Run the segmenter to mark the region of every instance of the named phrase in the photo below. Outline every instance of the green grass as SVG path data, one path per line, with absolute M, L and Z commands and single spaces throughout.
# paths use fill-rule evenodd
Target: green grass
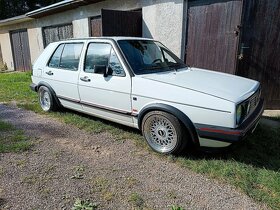
M 183 157 L 169 157 L 158 155 L 167 161 L 174 161 L 184 167 L 218 180 L 222 182 L 231 184 L 239 189 L 257 201 L 266 204 L 273 209 L 280 209 L 280 128 L 274 129 L 261 124 L 253 135 L 252 135 L 245 141 L 240 143 L 224 154 L 218 154 L 214 155 L 196 152 L 187 155 Z M 94 133 L 109 132 L 118 140 L 132 139 L 143 148 L 148 149 L 143 138 L 138 131 L 112 123 L 74 112 L 66 110 L 61 112 L 53 113 L 48 114 L 48 115 L 59 119 L 68 124 L 74 125 L 81 129 Z M 15 73 L 11 74 L 0 74 L 0 100 L 9 103 L 16 101 L 19 106 L 29 110 L 32 110 L 41 114 L 43 113 L 38 104 L 36 94 L 29 90 L 30 78 L 30 73 Z
M 21 130 L 18 130 L 11 125 L 0 120 L 0 153 L 15 152 L 20 152 L 24 151 L 29 150 L 32 145 L 32 144 L 29 140 L 24 134 Z

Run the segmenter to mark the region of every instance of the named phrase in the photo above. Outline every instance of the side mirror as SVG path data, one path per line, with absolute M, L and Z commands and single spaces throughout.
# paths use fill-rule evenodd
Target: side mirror
M 94 73 L 101 74 L 105 74 L 107 67 L 106 65 L 94 65 Z
M 95 65 L 94 68 L 94 73 L 101 74 L 103 74 L 104 77 L 106 77 L 110 75 L 112 75 L 113 71 L 111 67 L 110 66 L 102 65 Z
M 110 75 L 112 75 L 113 71 L 111 67 L 109 65 L 108 67 L 107 65 L 106 70 L 104 74 L 104 77 L 106 77 Z

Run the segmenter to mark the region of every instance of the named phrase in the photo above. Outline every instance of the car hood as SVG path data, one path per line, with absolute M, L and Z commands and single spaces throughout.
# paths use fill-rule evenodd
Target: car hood
M 212 71 L 196 68 L 188 68 L 182 69 L 176 72 L 167 72 L 154 74 L 144 75 L 142 77 L 143 79 L 152 80 L 162 83 L 187 89 L 195 91 L 209 95 L 226 100 L 237 103 L 247 98 L 253 94 L 257 90 L 259 86 L 259 82 L 249 79 L 233 75 Z

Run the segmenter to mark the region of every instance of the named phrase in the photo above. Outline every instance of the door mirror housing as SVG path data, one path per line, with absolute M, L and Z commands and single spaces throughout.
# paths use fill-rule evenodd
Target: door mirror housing
M 108 65 L 104 74 L 104 77 L 106 77 L 113 74 L 113 71 L 111 67 L 109 66 Z
M 94 68 L 94 73 L 101 74 L 103 74 L 104 77 L 106 77 L 110 75 L 112 75 L 113 71 L 111 67 L 110 66 L 102 65 L 95 65 Z

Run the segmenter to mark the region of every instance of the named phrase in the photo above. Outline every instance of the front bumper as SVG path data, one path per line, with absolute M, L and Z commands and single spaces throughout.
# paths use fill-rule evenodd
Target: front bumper
M 199 137 L 200 138 L 208 139 L 209 141 L 213 140 L 218 141 L 230 143 L 234 143 L 240 141 L 245 138 L 248 134 L 252 133 L 257 125 L 261 117 L 264 110 L 264 101 L 265 100 L 261 99 L 258 105 L 251 115 L 237 128 L 235 129 L 227 128 L 223 127 L 206 125 L 202 124 L 195 124 L 196 129 Z

